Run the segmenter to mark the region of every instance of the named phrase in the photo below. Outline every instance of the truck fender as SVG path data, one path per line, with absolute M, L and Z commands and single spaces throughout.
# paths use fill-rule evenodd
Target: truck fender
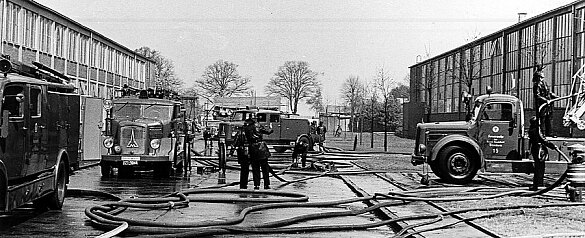
M 480 163 L 483 167 L 484 161 L 484 157 L 483 152 L 477 142 L 470 138 L 466 136 L 462 135 L 449 135 L 439 140 L 437 144 L 433 146 L 431 153 L 430 161 L 435 161 L 437 158 L 440 151 L 447 146 L 452 145 L 458 145 L 467 148 L 473 152 L 477 153 L 479 155 Z
M 57 172 L 58 166 L 62 160 L 64 160 L 66 167 L 68 176 L 69 175 L 71 174 L 71 169 L 69 165 L 68 156 L 68 154 L 66 150 L 61 148 L 57 155 L 57 159 L 56 163 L 54 167 L 54 172 L 56 176 Z
M 295 142 L 295 144 L 298 144 L 299 140 L 304 137 L 308 138 L 309 142 L 309 148 L 312 148 L 315 143 L 315 142 L 312 137 L 308 134 L 302 134 L 298 136 Z

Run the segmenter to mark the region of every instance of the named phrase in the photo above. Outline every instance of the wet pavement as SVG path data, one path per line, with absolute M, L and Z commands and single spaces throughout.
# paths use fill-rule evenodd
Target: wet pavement
M 32 208 L 21 208 L 7 215 L 0 215 L 0 237 L 93 237 L 106 232 L 93 227 L 83 211 L 88 207 L 104 204 L 109 201 L 101 197 L 89 196 L 76 196 L 67 198 L 62 211 L 39 211 Z M 77 171 L 71 178 L 69 189 L 83 189 L 103 191 L 125 198 L 132 197 L 157 197 L 188 189 L 218 186 L 220 172 L 196 173 L 195 169 L 187 176 L 179 175 L 164 179 L 156 178 L 149 173 L 140 173 L 130 178 L 102 178 L 98 166 L 93 166 Z M 241 210 L 257 203 L 225 203 L 191 202 L 187 208 L 155 210 L 139 209 L 129 209 L 120 215 L 122 217 L 172 223 L 177 222 L 216 220 L 225 220 L 237 216 Z M 309 197 L 309 202 L 317 202 L 353 198 L 358 197 L 341 179 L 330 177 L 322 177 L 291 184 L 279 188 L 281 182 L 274 178 L 271 179 L 273 190 L 303 194 Z M 362 202 L 355 202 L 334 207 L 320 208 L 282 208 L 253 212 L 247 216 L 242 225 L 252 224 L 283 219 L 305 214 L 312 214 L 333 211 L 344 211 L 361 209 L 367 207 Z M 359 231 L 327 232 L 316 232 L 296 234 L 246 234 L 240 236 L 274 237 L 387 237 L 394 234 L 387 226 Z M 374 222 L 381 220 L 372 213 L 366 213 L 362 215 L 314 220 L 291 226 L 324 225 L 359 224 Z M 239 170 L 227 169 L 224 180 L 229 183 L 237 181 L 239 177 Z M 247 195 L 227 194 L 221 194 L 195 195 L 198 196 L 210 196 L 218 198 L 235 198 L 239 196 L 259 196 L 252 193 Z M 309 175 L 291 174 L 285 174 L 280 176 L 289 181 L 303 178 Z M 228 165 L 237 166 L 237 164 L 230 161 Z M 248 191 L 253 192 L 251 182 Z M 237 185 L 226 188 L 235 189 Z

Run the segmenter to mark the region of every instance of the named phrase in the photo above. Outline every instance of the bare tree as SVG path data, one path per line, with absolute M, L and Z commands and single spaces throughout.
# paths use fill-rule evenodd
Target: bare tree
M 389 110 L 390 104 L 393 99 L 391 94 L 393 81 L 394 81 L 390 76 L 388 72 L 382 67 L 378 69 L 375 80 L 377 88 L 378 89 L 383 101 L 384 121 L 384 143 L 385 151 L 387 151 L 387 143 L 388 121 L 390 120 L 389 115 Z
M 249 85 L 250 79 L 240 75 L 237 70 L 238 65 L 227 61 L 219 60 L 207 67 L 201 77 L 195 81 L 195 86 L 203 91 L 202 94 L 211 97 L 228 97 L 234 95 L 240 95 L 249 93 L 250 87 Z
M 355 117 L 356 111 L 362 106 L 364 94 L 364 88 L 363 84 L 359 81 L 359 77 L 355 76 L 349 76 L 344 82 L 341 89 L 341 95 L 346 104 L 350 110 L 350 123 L 351 131 L 354 132 Z
M 531 62 L 532 67 L 536 68 L 539 67 L 542 69 L 546 68 L 546 66 L 558 58 L 563 51 L 565 47 L 564 43 L 559 40 L 553 48 L 553 43 L 552 34 L 549 32 L 540 31 L 534 38 L 527 39 L 523 39 L 521 42 L 522 46 L 529 46 L 522 49 L 521 53 L 523 57 Z
M 178 78 L 175 74 L 174 67 L 174 63 L 170 60 L 161 55 L 159 51 L 158 51 L 145 46 L 135 50 L 135 52 L 141 54 L 147 58 L 155 62 L 154 79 L 154 85 L 157 89 L 168 90 L 175 92 L 179 92 L 183 85 L 183 81 Z
M 317 88 L 314 95 L 313 95 L 308 99 L 307 100 L 307 104 L 311 105 L 311 107 L 309 107 L 317 113 L 324 111 L 324 108 L 322 91 L 321 87 L 317 87 Z
M 310 69 L 308 63 L 304 61 L 287 61 L 284 65 L 279 67 L 273 78 L 271 78 L 265 89 L 269 94 L 275 94 L 287 98 L 289 107 L 294 115 L 298 109 L 298 104 L 301 99 L 308 98 L 315 94 L 315 93 L 320 86 L 317 76 L 318 74 Z

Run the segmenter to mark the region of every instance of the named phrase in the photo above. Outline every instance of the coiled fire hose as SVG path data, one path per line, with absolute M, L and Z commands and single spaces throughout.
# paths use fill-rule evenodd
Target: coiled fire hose
M 422 219 L 433 219 L 437 221 L 443 216 L 474 211 L 509 210 L 525 208 L 584 206 L 585 203 L 535 204 L 496 206 L 465 209 L 446 212 L 402 217 L 381 221 L 363 224 L 319 226 L 281 227 L 288 225 L 309 220 L 331 217 L 356 215 L 389 206 L 402 205 L 406 202 L 421 201 L 457 201 L 487 199 L 513 195 L 520 196 L 530 196 L 542 194 L 559 185 L 566 177 L 566 171 L 555 183 L 540 191 L 513 190 L 487 196 L 433 198 L 426 196 L 417 196 L 416 193 L 423 191 L 397 192 L 390 192 L 369 197 L 347 199 L 325 202 L 307 202 L 309 198 L 302 194 L 271 191 L 250 191 L 235 189 L 191 189 L 157 198 L 138 198 L 121 199 L 117 196 L 106 193 L 88 190 L 70 189 L 67 195 L 81 195 L 90 196 L 101 195 L 105 198 L 119 200 L 98 206 L 88 207 L 85 212 L 95 226 L 101 229 L 113 230 L 107 233 L 103 237 L 111 236 L 123 231 L 138 234 L 159 234 L 153 237 L 187 237 L 208 235 L 252 233 L 289 233 L 323 231 L 335 231 L 363 229 L 387 225 L 400 221 Z M 249 207 L 242 210 L 238 216 L 222 221 L 213 220 L 198 222 L 178 222 L 170 223 L 124 218 L 117 216 L 128 208 L 153 209 L 179 209 L 188 207 L 190 202 L 196 201 L 213 202 L 254 202 L 267 203 Z M 384 202 L 363 209 L 351 211 L 331 212 L 304 215 L 281 220 L 246 226 L 240 224 L 250 212 L 263 210 L 290 207 L 318 207 L 337 206 L 341 204 L 371 200 L 393 199 L 397 201 Z M 201 198 L 190 196 L 205 193 L 248 193 L 284 196 L 290 198 L 237 198 L 233 199 L 217 198 Z M 329 171 L 320 175 L 312 176 L 308 178 L 284 182 L 287 184 L 325 176 L 344 173 Z M 418 233 L 443 228 L 463 221 L 460 220 L 454 223 L 429 229 L 416 231 Z M 395 237 L 406 237 L 415 233 L 406 233 L 407 227 L 402 230 Z M 500 215 L 502 213 L 496 213 L 466 219 L 478 219 Z M 478 188 L 466 189 L 467 192 L 476 192 L 485 188 Z M 412 227 L 426 225 L 435 222 L 425 222 L 412 225 Z M 462 191 L 453 190 L 457 195 Z M 559 151 L 566 160 L 566 155 Z

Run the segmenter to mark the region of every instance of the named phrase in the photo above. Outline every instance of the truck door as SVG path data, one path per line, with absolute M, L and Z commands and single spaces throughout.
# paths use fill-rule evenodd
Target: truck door
M 42 114 L 42 109 L 46 108 L 43 104 L 45 94 L 42 93 L 42 88 L 37 85 L 32 85 L 28 88 L 29 90 L 28 95 L 26 94 L 29 117 L 29 137 L 26 143 L 28 147 L 27 154 L 27 159 L 29 163 L 28 175 L 43 171 L 47 162 L 48 156 L 47 151 L 48 153 L 47 142 L 48 144 L 47 115 Z
M 28 120 L 25 120 L 25 92 L 26 86 L 22 84 L 12 84 L 6 86 L 4 90 L 2 108 L 3 121 L 2 130 L 2 139 L 0 143 L 4 157 L 4 163 L 6 167 L 9 179 L 25 176 L 28 165 L 25 159 L 26 143 L 28 140 Z M 7 114 L 8 120 L 4 122 L 5 116 Z
M 269 129 L 269 126 L 272 125 L 273 133 L 269 135 L 265 135 L 266 140 L 278 140 L 280 139 L 282 134 L 282 130 L 281 119 L 279 114 L 272 114 L 268 113 L 266 114 L 262 114 L 264 115 L 264 119 L 263 119 L 266 123 L 262 125 L 265 125 L 266 129 Z M 262 118 L 258 117 L 258 121 Z
M 513 104 L 508 102 L 496 102 L 486 104 L 480 113 L 480 119 L 478 122 L 478 141 L 484 152 L 485 159 L 498 159 L 502 160 L 506 159 L 510 160 L 519 159 L 518 144 L 518 130 L 517 128 Z

